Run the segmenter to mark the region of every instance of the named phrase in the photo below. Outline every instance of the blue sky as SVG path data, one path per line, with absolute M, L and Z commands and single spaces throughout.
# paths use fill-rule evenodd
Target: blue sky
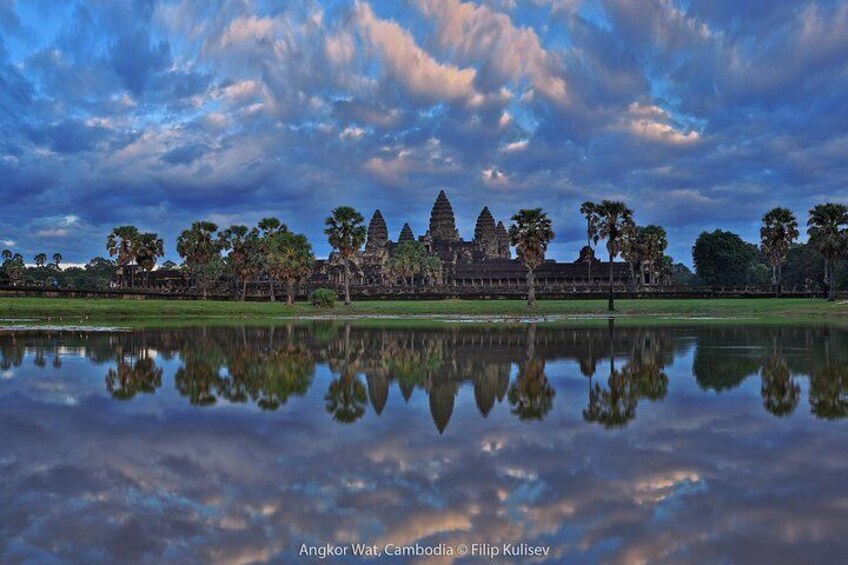
M 705 0 L 491 0 L 473 3 L 454 0 L 265 2 L 261 0 L 90 1 L 0 0 L 0 245 L 25 254 L 61 251 L 69 263 L 104 254 L 105 238 L 112 226 L 131 223 L 165 237 L 167 257 L 175 259 L 174 238 L 194 219 L 211 219 L 223 227 L 275 215 L 295 230 L 307 233 L 320 257 L 328 252 L 321 225 L 330 208 L 347 203 L 360 209 L 367 218 L 379 206 L 394 238 L 406 220 L 418 236 L 426 229 L 430 208 L 440 188 L 448 191 L 463 237 L 472 238 L 474 220 L 484 204 L 505 221 L 517 208 L 541 206 L 552 215 L 557 236 L 549 255 L 571 261 L 581 244 L 584 224 L 577 210 L 584 199 L 621 198 L 635 208 L 637 221 L 666 226 L 674 259 L 691 263 L 690 248 L 699 231 L 723 227 L 755 241 L 760 217 L 771 205 L 788 205 L 803 219 L 813 203 L 848 200 L 848 3 Z

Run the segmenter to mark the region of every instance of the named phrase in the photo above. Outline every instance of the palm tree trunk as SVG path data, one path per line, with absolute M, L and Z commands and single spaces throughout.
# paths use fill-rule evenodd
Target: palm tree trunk
M 830 268 L 830 262 L 828 258 L 825 258 L 824 269 L 824 275 L 825 295 L 829 301 L 830 300 L 831 294 L 831 289 L 830 272 L 829 274 Z
M 273 277 L 269 277 L 270 297 L 270 301 L 274 303 L 276 299 L 275 294 L 275 281 Z
M 827 297 L 828 301 L 836 301 L 836 292 L 835 285 L 833 279 L 833 269 L 829 260 L 826 260 L 825 265 L 826 265 L 827 289 Z
M 777 282 L 777 297 L 780 297 L 782 294 L 782 262 L 779 262 L 777 266 L 776 280 Z
M 526 277 L 528 288 L 528 307 L 532 308 L 536 306 L 535 285 L 535 278 L 533 269 L 528 269 Z
M 288 281 L 287 286 L 287 293 L 286 304 L 290 306 L 294 304 L 294 285 L 292 281 Z
M 344 279 L 345 305 L 351 305 L 350 292 L 350 274 L 349 261 L 347 257 L 344 257 Z
M 614 272 L 613 255 L 611 251 L 609 254 L 609 284 L 608 307 L 609 311 L 615 311 L 614 300 L 614 291 L 613 278 Z
M 243 280 L 241 296 L 240 300 L 245 302 L 246 298 L 246 295 L 248 282 L 246 278 Z

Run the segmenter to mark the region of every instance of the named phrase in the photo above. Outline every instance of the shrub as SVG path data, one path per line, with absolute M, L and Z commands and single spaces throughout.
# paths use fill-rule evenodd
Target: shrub
M 335 291 L 324 288 L 314 290 L 310 297 L 310 301 L 313 306 L 321 308 L 333 308 L 337 299 L 337 295 Z

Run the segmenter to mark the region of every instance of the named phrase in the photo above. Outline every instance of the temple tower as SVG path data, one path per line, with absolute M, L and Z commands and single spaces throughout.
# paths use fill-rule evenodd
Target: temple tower
M 415 240 L 414 235 L 408 223 L 405 223 L 401 231 L 398 239 L 398 243 L 410 242 Z
M 478 217 L 475 228 L 474 237 L 475 243 L 485 259 L 496 258 L 499 256 L 500 246 L 496 231 L 496 227 L 494 219 L 488 208 L 484 207 Z
M 429 228 L 429 234 L 430 238 L 434 243 L 443 242 L 453 242 L 459 240 L 458 232 L 456 226 L 454 213 L 451 205 L 443 189 L 438 195 L 431 212 Z
M 386 223 L 379 209 L 374 212 L 374 213 L 369 223 L 365 248 L 365 252 L 369 254 L 373 254 L 386 247 L 388 240 L 388 231 Z
M 511 259 L 511 251 L 510 249 L 508 233 L 502 221 L 499 221 L 496 227 L 496 235 L 498 242 L 498 254 L 500 258 L 507 259 Z

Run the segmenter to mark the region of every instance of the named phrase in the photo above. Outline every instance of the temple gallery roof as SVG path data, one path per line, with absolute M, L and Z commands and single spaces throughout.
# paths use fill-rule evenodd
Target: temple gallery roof
M 523 278 L 527 271 L 523 264 L 518 260 L 509 260 L 503 259 L 477 263 L 457 264 L 454 269 L 454 278 L 493 277 L 510 278 L 514 277 Z M 585 263 L 564 263 L 547 260 L 535 270 L 537 278 L 548 277 L 571 278 L 583 278 L 588 276 L 589 265 Z M 613 266 L 613 275 L 616 279 L 629 276 L 629 266 L 623 262 L 615 262 Z M 595 278 L 602 278 L 608 275 L 609 264 L 596 262 L 594 272 Z

